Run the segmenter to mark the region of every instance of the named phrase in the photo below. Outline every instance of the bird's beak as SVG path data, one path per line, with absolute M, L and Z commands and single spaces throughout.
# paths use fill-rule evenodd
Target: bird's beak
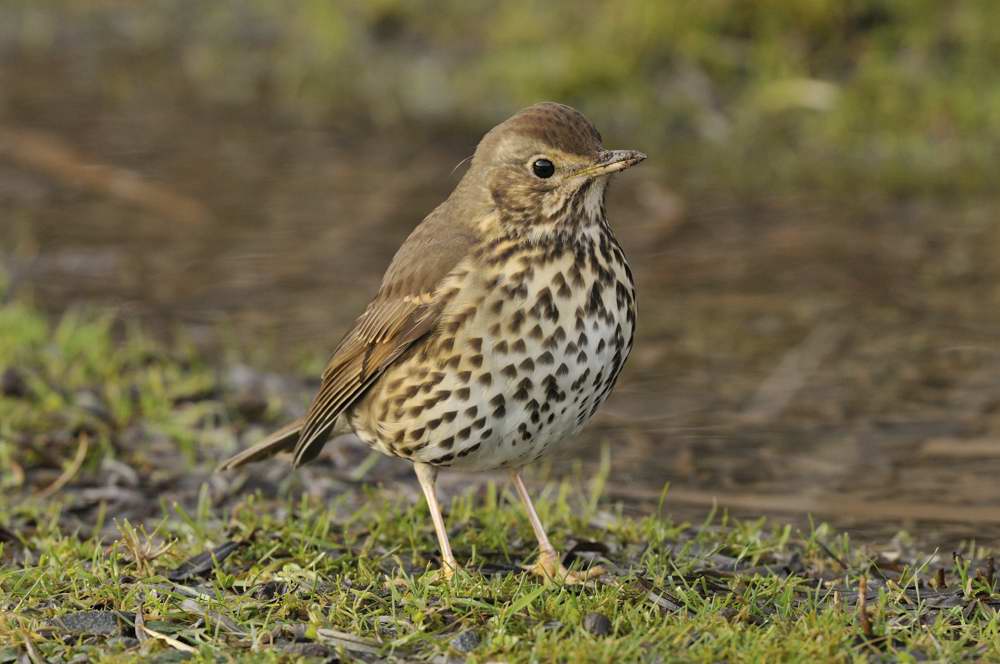
M 597 160 L 592 164 L 584 167 L 574 175 L 585 177 L 596 177 L 613 173 L 624 170 L 641 162 L 646 158 L 646 154 L 633 150 L 603 150 L 598 153 Z

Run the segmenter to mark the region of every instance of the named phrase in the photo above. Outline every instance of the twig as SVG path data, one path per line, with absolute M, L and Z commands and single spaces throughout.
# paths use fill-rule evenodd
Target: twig
M 928 457 L 954 459 L 995 459 L 1000 458 L 1000 439 L 992 438 L 969 439 L 967 440 L 951 438 L 938 438 L 926 441 L 920 447 L 918 455 L 922 457 Z
M 208 609 L 202 606 L 197 602 L 191 599 L 186 599 L 181 602 L 180 608 L 185 611 L 202 617 L 206 622 L 215 624 L 231 634 L 246 638 L 248 634 L 242 627 L 226 616 L 217 612 Z
M 326 643 L 330 643 L 341 646 L 350 651 L 367 653 L 368 654 L 380 654 L 379 642 L 362 637 L 337 630 L 326 628 L 321 628 L 316 630 L 317 641 Z
M 212 214 L 198 201 L 147 180 L 135 173 L 121 168 L 91 162 L 57 137 L 34 130 L 0 127 L 0 154 L 20 165 L 40 172 L 74 188 L 89 190 L 144 208 L 164 218 L 183 223 L 203 223 L 211 220 Z
M 823 540 L 816 536 L 815 540 L 816 542 L 826 555 L 839 564 L 842 569 L 846 572 L 849 571 L 849 567 L 839 556 L 835 554 Z
M 45 664 L 46 660 L 42 657 L 35 647 L 30 637 L 26 632 L 22 632 L 22 638 L 28 658 L 33 664 Z
M 859 621 L 863 635 L 870 640 L 873 636 L 873 632 L 869 616 L 866 607 L 866 603 L 867 581 L 865 576 L 860 576 L 858 584 L 858 593 L 857 608 Z
M 9 486 L 16 487 L 20 487 L 25 482 L 25 472 L 22 466 L 12 459 L 8 459 L 8 471 L 11 477 Z
M 900 521 L 904 520 L 957 523 L 1000 524 L 1000 511 L 993 506 L 928 504 L 899 501 L 887 501 L 871 500 L 843 494 L 762 494 L 742 492 L 707 491 L 682 488 L 672 485 L 667 498 L 668 502 L 703 507 L 717 506 L 756 512 L 829 515 L 866 521 Z M 660 500 L 661 492 L 630 486 L 615 486 L 608 489 L 609 497 L 655 501 Z
M 776 367 L 760 384 L 751 402 L 741 415 L 742 420 L 749 423 L 762 424 L 777 418 L 806 384 L 807 380 L 833 351 L 845 335 L 845 328 L 838 325 L 828 324 L 817 327 L 797 346 L 787 352 Z
M 85 433 L 80 436 L 77 450 L 74 458 L 59 477 L 48 486 L 36 493 L 35 497 L 41 499 L 47 498 L 53 495 L 62 489 L 76 474 L 79 470 L 86 456 L 89 446 L 89 436 Z
M 145 624 L 143 615 L 144 605 L 143 607 L 144 602 L 140 602 L 135 613 L 134 628 L 136 639 L 141 643 L 146 642 L 149 637 L 145 632 Z
M 165 642 L 166 643 L 177 650 L 189 653 L 193 653 L 197 652 L 197 649 L 167 635 L 151 629 L 143 624 L 141 627 L 142 631 L 149 636 Z

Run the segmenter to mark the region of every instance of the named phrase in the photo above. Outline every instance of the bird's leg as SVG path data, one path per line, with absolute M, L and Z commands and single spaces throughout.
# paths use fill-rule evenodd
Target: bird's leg
M 596 565 L 584 571 L 570 571 L 563 566 L 560 557 L 550 542 L 546 534 L 519 472 L 511 471 L 511 477 L 516 490 L 525 507 L 539 545 L 540 552 L 538 561 L 533 565 L 527 568 L 532 573 L 551 579 L 562 581 L 568 584 L 579 584 L 598 577 L 605 573 L 603 567 Z
M 438 469 L 429 464 L 416 462 L 414 466 L 417 477 L 426 498 L 438 541 L 443 563 L 441 573 L 445 579 L 450 579 L 459 568 L 458 564 L 453 554 L 439 503 L 436 496 L 435 485 Z

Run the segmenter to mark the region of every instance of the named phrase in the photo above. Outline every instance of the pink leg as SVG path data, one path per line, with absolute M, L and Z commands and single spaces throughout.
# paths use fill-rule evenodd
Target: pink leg
M 549 579 L 555 579 L 570 584 L 582 583 L 600 576 L 606 572 L 601 566 L 594 566 L 587 570 L 578 572 L 568 570 L 561 564 L 561 560 L 548 538 L 532 502 L 529 494 L 518 471 L 511 471 L 511 477 L 517 493 L 524 504 L 531 524 L 538 542 L 540 551 L 539 560 L 532 566 L 528 568 L 531 572 Z
M 435 488 L 437 469 L 429 464 L 419 463 L 414 463 L 414 469 L 426 499 L 439 544 L 443 562 L 442 573 L 446 579 L 451 578 L 459 566 L 453 554 L 439 503 L 437 499 Z

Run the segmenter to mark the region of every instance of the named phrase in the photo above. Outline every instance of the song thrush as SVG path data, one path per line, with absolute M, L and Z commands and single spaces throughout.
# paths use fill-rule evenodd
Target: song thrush
M 628 262 L 605 217 L 605 192 L 610 176 L 646 159 L 639 151 L 603 149 L 601 134 L 580 112 L 563 104 L 544 102 L 526 108 L 488 132 L 479 143 L 467 172 L 450 196 L 418 225 L 396 253 L 377 294 L 335 350 L 307 415 L 222 464 L 228 469 L 290 449 L 296 466 L 314 459 L 331 435 L 351 431 L 379 452 L 411 460 L 431 511 L 447 577 L 458 569 L 435 493 L 436 474 L 441 467 L 473 471 L 508 469 L 537 537 L 541 554 L 532 571 L 573 583 L 598 573 L 566 571 L 544 531 L 519 472 L 577 432 L 608 396 L 631 349 L 635 327 L 635 287 Z

